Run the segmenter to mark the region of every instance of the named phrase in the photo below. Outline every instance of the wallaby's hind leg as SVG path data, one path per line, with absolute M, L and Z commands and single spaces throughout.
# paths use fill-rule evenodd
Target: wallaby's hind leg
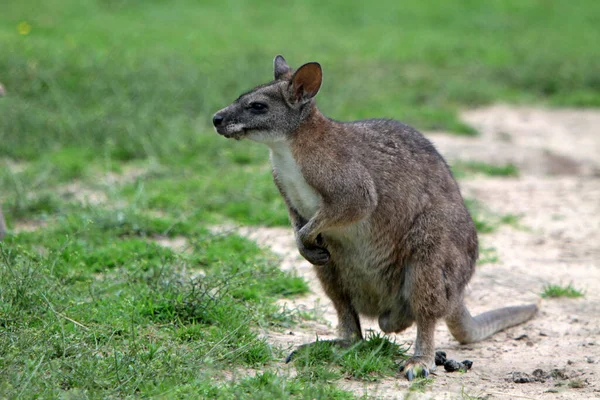
M 434 364 L 435 355 L 434 340 L 434 335 L 436 322 L 435 318 L 417 318 L 417 336 L 415 344 L 414 355 L 403 363 L 402 370 L 408 380 L 412 380 L 416 377 L 427 377 L 429 374 L 429 370 Z
M 489 311 L 476 316 L 472 317 L 465 305 L 461 304 L 446 320 L 447 325 L 452 335 L 462 344 L 470 343 L 482 340 L 491 335 L 506 328 L 522 323 L 532 318 L 538 312 L 538 306 L 535 304 L 502 308 Z
M 448 306 L 447 292 L 442 274 L 443 269 L 439 267 L 434 253 L 430 253 L 426 259 L 412 261 L 407 263 L 403 291 L 407 294 L 411 313 L 415 318 L 417 326 L 417 335 L 414 347 L 414 355 L 404 362 L 402 370 L 406 377 L 411 380 L 415 377 L 428 377 L 430 369 L 434 368 L 435 353 L 434 342 L 434 334 L 437 319 L 444 315 Z
M 363 339 L 362 334 L 359 317 L 357 312 L 352 305 L 351 299 L 345 291 L 342 283 L 339 278 L 338 266 L 331 262 L 324 266 L 315 266 L 315 270 L 325 292 L 332 301 L 338 316 L 338 330 L 342 340 L 350 342 L 358 341 Z
M 338 327 L 340 338 L 330 341 L 339 346 L 346 347 L 355 342 L 363 339 L 360 323 L 359 316 L 351 303 L 351 299 L 345 294 L 341 282 L 339 282 L 337 268 L 333 262 L 329 262 L 326 266 L 315 266 L 315 270 L 325 292 L 332 301 L 337 313 L 338 319 Z M 300 346 L 287 357 L 286 362 L 289 362 L 296 354 L 298 350 L 305 348 L 314 344 L 314 341 Z

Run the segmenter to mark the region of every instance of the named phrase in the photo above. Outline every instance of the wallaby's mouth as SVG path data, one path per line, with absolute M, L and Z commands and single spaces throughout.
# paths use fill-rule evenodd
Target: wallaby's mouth
M 227 138 L 231 138 L 239 140 L 246 132 L 246 128 L 243 123 L 227 122 L 222 109 L 213 116 L 213 124 L 217 133 L 226 137 Z
M 240 124 L 232 124 L 225 126 L 221 127 L 221 126 L 215 128 L 216 132 L 227 138 L 232 139 L 240 140 L 245 135 L 247 130 Z

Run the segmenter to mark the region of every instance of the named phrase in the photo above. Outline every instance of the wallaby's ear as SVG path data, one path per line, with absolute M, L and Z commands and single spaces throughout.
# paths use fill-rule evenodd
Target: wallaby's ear
M 301 66 L 294 74 L 290 84 L 292 101 L 297 102 L 305 102 L 316 96 L 320 88 L 322 81 L 322 70 L 320 64 L 316 62 L 311 62 Z
M 284 76 L 286 74 L 291 70 L 283 56 L 279 55 L 277 55 L 274 60 L 273 62 L 274 66 L 274 78 L 277 80 Z

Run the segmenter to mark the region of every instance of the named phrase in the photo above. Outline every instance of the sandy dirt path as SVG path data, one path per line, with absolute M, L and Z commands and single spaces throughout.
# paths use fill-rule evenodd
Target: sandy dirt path
M 467 303 L 473 314 L 503 306 L 537 302 L 545 283 L 568 284 L 585 291 L 585 297 L 577 299 L 550 299 L 542 301 L 542 310 L 532 321 L 497 334 L 482 342 L 465 346 L 459 345 L 451 336 L 443 323 L 439 323 L 436 332 L 436 348 L 447 352 L 449 357 L 457 360 L 470 359 L 475 363 L 467 374 L 447 373 L 438 367 L 434 380 L 424 394 L 410 393 L 409 398 L 470 398 L 465 395 L 489 399 L 581 399 L 600 398 L 600 112 L 575 110 L 547 110 L 535 108 L 517 108 L 501 105 L 463 113 L 462 118 L 482 132 L 477 138 L 458 137 L 438 132 L 427 134 L 450 163 L 456 160 L 476 160 L 499 164 L 514 163 L 520 170 L 520 178 L 492 178 L 482 176 L 460 181 L 464 197 L 477 199 L 494 213 L 520 215 L 518 226 L 503 225 L 496 232 L 480 236 L 483 248 L 494 248 L 499 260 L 479 266 L 466 295 Z M 312 293 L 299 299 L 281 301 L 286 307 L 313 310 L 322 318 L 307 323 L 286 333 L 268 332 L 269 341 L 280 346 L 289 347 L 315 340 L 316 335 L 323 339 L 334 338 L 337 321 L 333 307 L 323 292 L 309 264 L 298 255 L 291 228 L 240 228 L 240 232 L 281 256 L 281 268 L 295 271 L 309 282 Z M 405 398 L 410 383 L 399 377 L 372 383 L 343 380 L 337 384 L 358 394 L 366 393 L 368 397 L 388 399 Z M 537 368 L 543 371 L 542 380 L 526 383 L 514 383 L 516 373 L 524 373 L 531 377 Z M 417 329 L 413 327 L 395 337 L 398 342 L 413 343 Z M 364 330 L 378 330 L 377 322 L 362 319 Z

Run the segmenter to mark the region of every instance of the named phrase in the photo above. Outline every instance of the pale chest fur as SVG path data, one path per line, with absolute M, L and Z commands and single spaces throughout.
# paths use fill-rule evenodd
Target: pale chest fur
M 352 294 L 353 300 L 358 311 L 367 315 L 378 316 L 383 306 L 381 297 L 388 294 L 381 285 L 383 283 L 377 267 L 381 265 L 388 265 L 385 258 L 390 256 L 387 252 L 380 252 L 373 246 L 371 221 L 367 219 L 341 228 L 332 229 L 322 233 L 325 241 L 329 243 L 332 260 L 343 266 L 345 271 L 342 277 L 344 287 Z M 317 191 L 307 183 L 295 159 L 289 146 L 286 142 L 268 143 L 271 150 L 270 159 L 278 184 L 289 202 L 307 221 L 317 212 L 321 204 L 321 197 Z
M 291 150 L 287 142 L 278 142 L 270 145 L 271 152 L 270 159 L 278 183 L 291 205 L 307 220 L 311 218 L 317 211 L 321 201 L 321 197 L 314 188 L 307 183 L 303 175 L 299 166 L 294 158 Z

